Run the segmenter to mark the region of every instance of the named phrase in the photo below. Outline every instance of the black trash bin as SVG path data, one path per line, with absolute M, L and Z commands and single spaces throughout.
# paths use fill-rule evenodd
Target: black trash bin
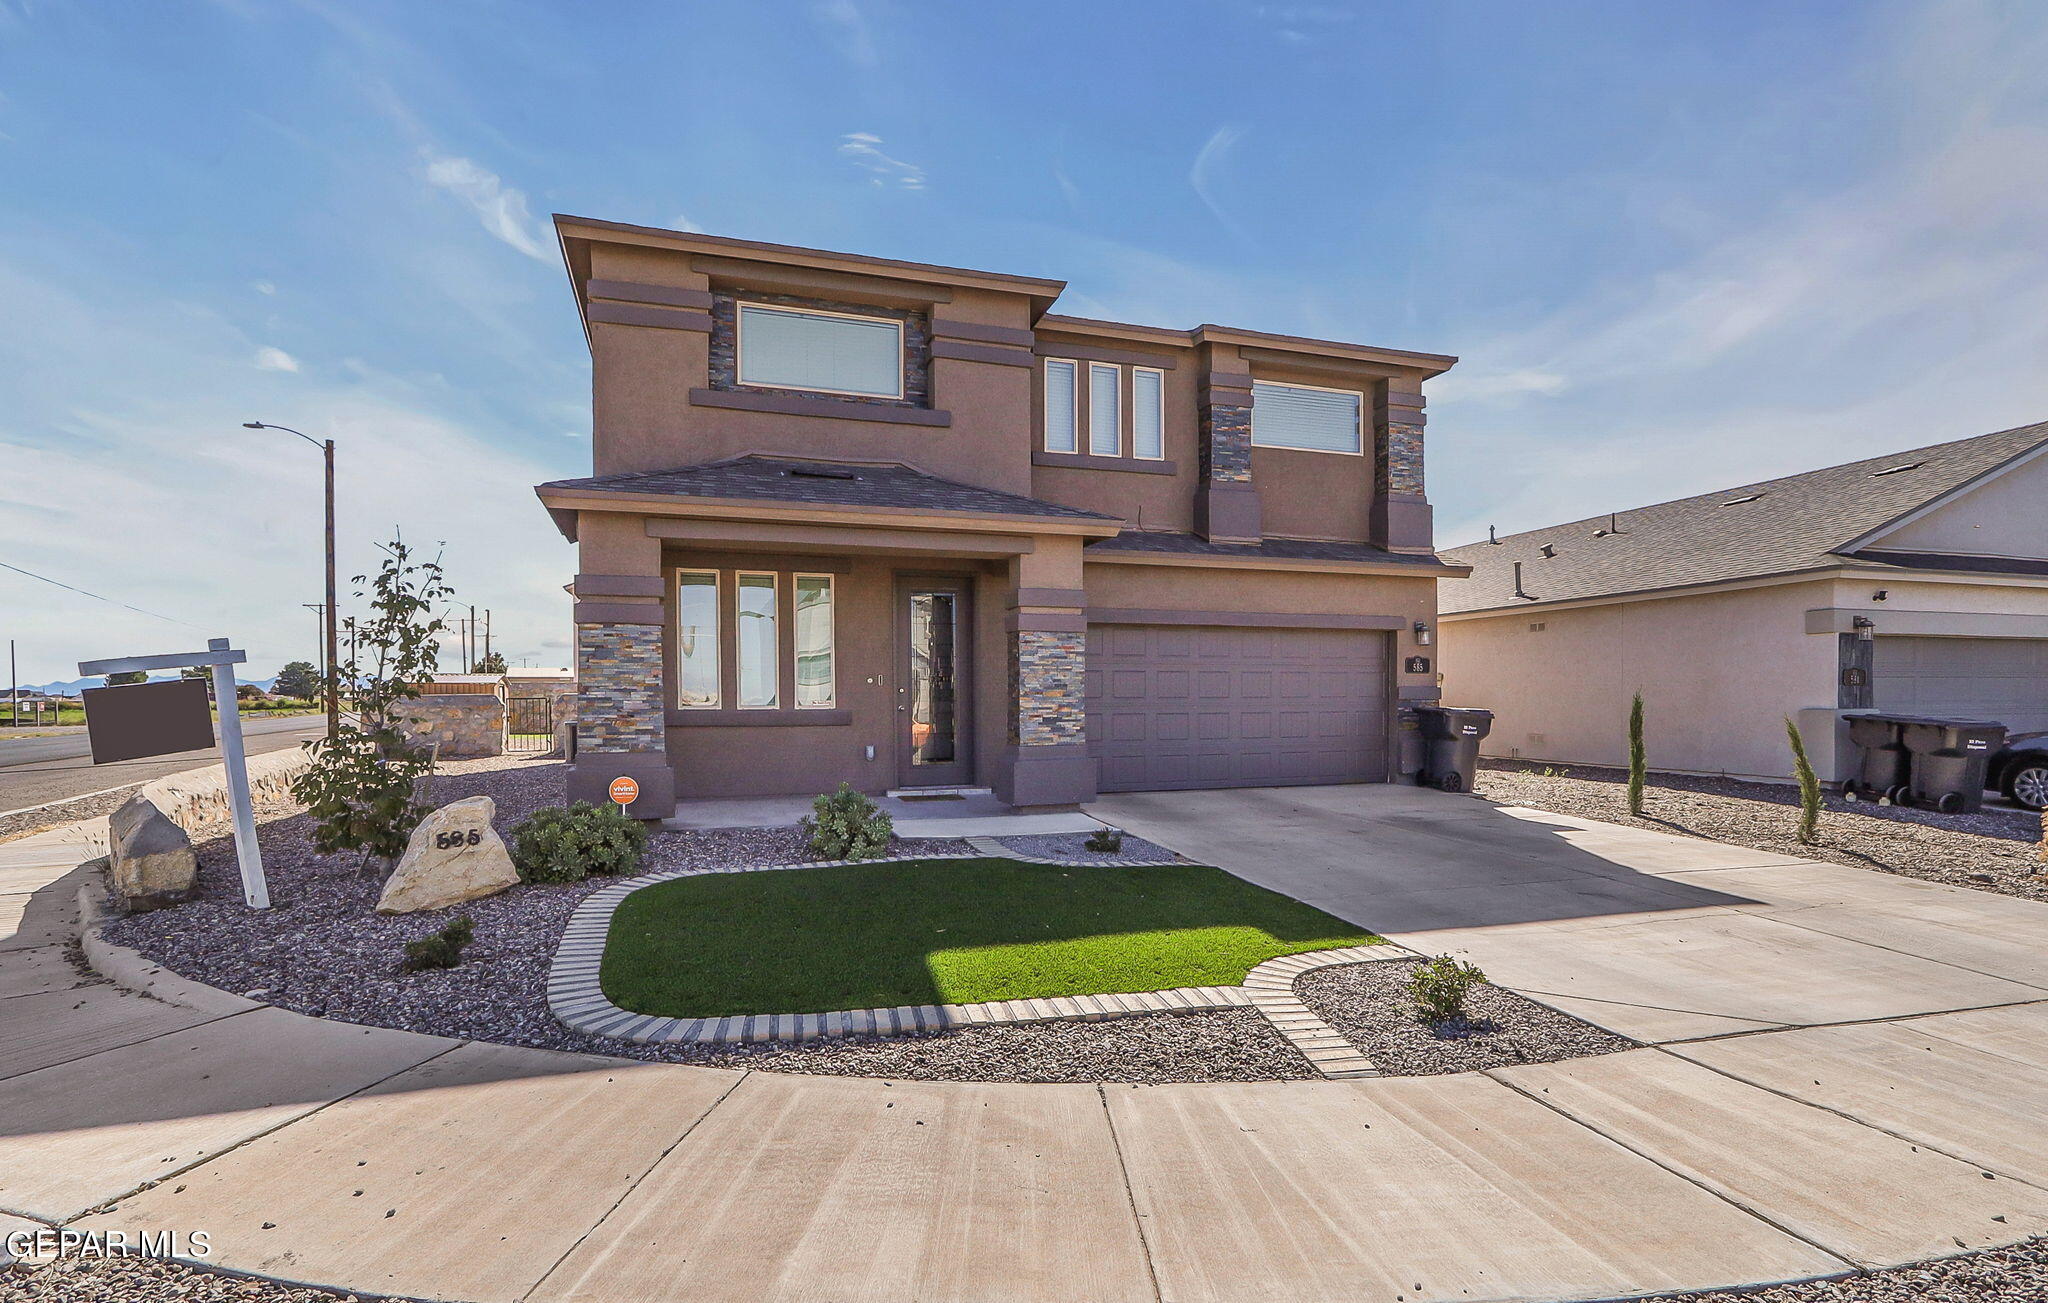
M 1847 800 L 1898 801 L 1905 797 L 1909 776 L 1909 755 L 1902 737 L 1902 730 L 1911 717 L 1873 713 L 1844 715 L 1853 742 L 1859 750 L 1857 771 L 1842 783 L 1842 793 Z
M 1902 737 L 1910 756 L 1908 799 L 1912 804 L 1933 808 L 1945 813 L 1975 812 L 1981 808 L 1989 760 L 2003 742 L 2006 726 L 1997 722 L 1946 719 L 1908 719 L 1902 727 Z
M 1448 792 L 1469 791 L 1478 760 L 1479 742 L 1488 735 L 1494 717 L 1491 710 L 1422 705 L 1416 708 L 1425 754 L 1421 782 Z

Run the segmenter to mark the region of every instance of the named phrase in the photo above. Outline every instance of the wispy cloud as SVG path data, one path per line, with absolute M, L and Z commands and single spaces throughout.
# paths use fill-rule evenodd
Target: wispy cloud
M 1189 169 L 1188 183 L 1203 204 L 1226 230 L 1242 242 L 1251 244 L 1248 234 L 1226 211 L 1217 196 L 1216 187 L 1219 177 L 1235 147 L 1246 135 L 1245 129 L 1230 123 L 1217 128 L 1203 144 Z
M 871 174 L 871 183 L 876 186 L 894 186 L 905 189 L 924 189 L 926 184 L 926 173 L 921 167 L 889 155 L 882 148 L 884 142 L 880 136 L 866 132 L 856 132 L 843 135 L 837 151 L 857 166 Z
M 872 70 L 880 66 L 879 49 L 871 34 L 866 18 L 853 0 L 825 0 L 812 9 L 830 39 L 848 61 L 864 69 Z
M 703 233 L 704 228 L 685 214 L 677 214 L 669 224 L 672 229 L 686 233 Z
M 257 349 L 254 360 L 255 366 L 261 370 L 292 373 L 296 373 L 301 369 L 298 360 L 284 350 L 271 346 L 265 346 Z
M 500 177 L 471 159 L 423 150 L 425 180 L 430 186 L 446 191 L 469 207 L 491 235 L 522 253 L 537 260 L 553 263 L 555 256 L 542 230 L 531 216 L 525 192 L 505 184 Z
M 258 280 L 252 283 L 252 287 L 257 293 L 267 296 L 274 296 L 277 292 L 277 287 L 273 282 L 266 280 Z

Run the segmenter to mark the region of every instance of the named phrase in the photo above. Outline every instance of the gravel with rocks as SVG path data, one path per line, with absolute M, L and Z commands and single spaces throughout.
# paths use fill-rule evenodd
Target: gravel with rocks
M 2036 1238 L 2008 1248 L 1978 1251 L 1924 1263 L 1756 1289 L 1701 1292 L 1659 1296 L 1657 1303 L 2039 1303 L 2048 1297 L 2048 1238 Z
M 349 1022 L 461 1038 L 647 1060 L 793 1072 L 938 1080 L 1079 1081 L 1241 1081 L 1315 1076 L 1309 1064 L 1256 1013 L 1243 1011 L 975 1027 L 920 1038 L 867 1038 L 735 1046 L 650 1046 L 575 1033 L 555 1020 L 545 1005 L 546 978 L 562 930 L 581 900 L 610 881 L 521 886 L 449 909 L 388 917 L 373 913 L 383 875 L 358 869 L 355 855 L 320 856 L 310 848 L 310 819 L 287 804 L 261 809 L 259 832 L 274 908 L 258 913 L 242 908 L 238 870 L 227 832 L 202 842 L 198 896 L 187 904 L 112 921 L 106 936 L 187 977 L 295 1011 Z M 500 833 L 536 808 L 561 801 L 561 762 L 503 757 L 445 764 L 430 784 L 429 799 L 436 805 L 476 794 L 495 798 Z M 650 838 L 642 870 L 693 870 L 800 863 L 812 858 L 801 832 L 791 829 L 662 832 Z M 429 935 L 460 914 L 473 919 L 475 936 L 456 968 L 407 974 L 398 969 L 405 942 Z M 947 839 L 898 840 L 891 852 L 906 855 L 970 852 L 966 842 Z
M 1568 766 L 1548 774 L 1521 762 L 1485 761 L 1475 783 L 1476 794 L 1491 801 L 1735 844 L 1773 853 L 1826 861 L 2037 900 L 2048 900 L 2048 864 L 2040 860 L 2041 817 L 2025 811 L 1988 807 L 1975 814 L 1949 815 L 1922 809 L 1847 801 L 1828 794 L 1814 845 L 1797 841 L 1798 793 L 1792 786 L 1715 777 L 1651 773 L 1642 818 L 1627 814 L 1624 771 L 1587 766 Z
M 0 843 L 10 842 L 53 828 L 109 815 L 134 793 L 137 785 L 131 785 L 117 790 L 76 798 L 40 808 L 22 811 L 0 817 Z
M 1365 1054 L 1382 1073 L 1390 1075 L 1429 1075 L 1593 1056 L 1638 1048 L 1638 1043 L 1489 984 L 1476 985 L 1467 997 L 1464 1016 L 1430 1025 L 1419 1017 L 1406 985 L 1423 960 L 1381 960 L 1312 970 L 1295 980 L 1297 998 Z
M 1005 836 L 995 839 L 1016 854 L 1053 859 L 1080 864 L 1116 865 L 1122 863 L 1171 863 L 1188 862 L 1170 849 L 1131 834 L 1124 834 L 1119 850 L 1112 852 L 1090 850 L 1086 844 L 1093 833 L 1054 833 Z
M 67 1258 L 36 1264 L 18 1264 L 0 1272 L 0 1303 L 187 1303 L 336 1303 L 340 1300 L 369 1301 L 382 1296 L 324 1290 L 235 1275 L 167 1260 L 142 1258 Z

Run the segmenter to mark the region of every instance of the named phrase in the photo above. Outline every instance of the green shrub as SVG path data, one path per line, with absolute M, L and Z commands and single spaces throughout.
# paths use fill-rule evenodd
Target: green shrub
M 880 857 L 893 836 L 892 819 L 878 809 L 870 798 L 843 782 L 835 792 L 818 796 L 813 803 L 814 813 L 801 821 L 799 826 L 808 838 L 812 854 L 824 860 L 863 860 Z
M 1465 999 L 1474 987 L 1487 979 L 1478 967 L 1447 954 L 1432 958 L 1420 966 L 1410 978 L 1408 990 L 1426 1021 L 1436 1022 L 1461 1016 Z
M 1628 724 L 1628 739 L 1629 759 L 1627 793 L 1628 811 L 1633 816 L 1641 816 L 1647 775 L 1646 748 L 1644 738 L 1644 705 L 1642 696 L 1639 691 L 1633 698 Z
M 1811 764 L 1800 732 L 1795 722 L 1787 716 L 1785 726 L 1793 754 L 1795 771 L 1801 795 L 1801 815 L 1797 830 L 1797 838 L 1802 844 L 1816 843 L 1818 820 L 1823 807 L 1822 787 L 1819 779 Z
M 638 866 L 648 837 L 644 825 L 610 805 L 597 806 L 579 801 L 567 807 L 540 808 L 512 829 L 512 856 L 521 879 L 528 882 L 556 883 L 580 881 L 590 874 L 609 875 L 628 873 Z
M 457 918 L 431 936 L 404 944 L 406 958 L 402 967 L 407 973 L 432 969 L 450 969 L 458 965 L 462 951 L 473 938 L 473 921 L 465 915 Z
M 1121 850 L 1124 833 L 1120 830 L 1105 827 L 1092 834 L 1085 843 L 1087 850 L 1103 853 L 1114 853 Z

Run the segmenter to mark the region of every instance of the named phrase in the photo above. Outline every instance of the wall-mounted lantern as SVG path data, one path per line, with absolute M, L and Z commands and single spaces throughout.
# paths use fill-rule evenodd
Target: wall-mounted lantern
M 1433 641 L 1433 633 L 1426 621 L 1416 621 L 1413 626 L 1414 638 L 1416 644 L 1420 646 L 1430 646 Z

